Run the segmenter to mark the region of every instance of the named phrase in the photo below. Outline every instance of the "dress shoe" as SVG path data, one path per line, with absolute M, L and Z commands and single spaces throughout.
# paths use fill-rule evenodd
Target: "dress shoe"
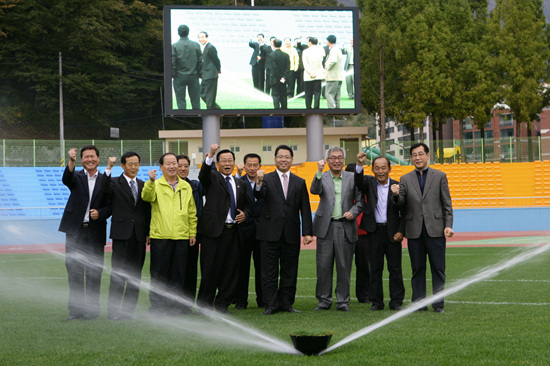
M 264 311 L 263 314 L 264 315 L 272 315 L 277 313 L 277 310 L 272 309 L 268 309 Z
M 416 312 L 418 312 L 427 311 L 428 309 L 427 307 L 423 307 L 416 310 Z
M 358 299 L 358 302 L 363 303 L 372 303 L 372 301 L 368 299 Z
M 442 307 L 436 307 L 435 309 L 434 307 L 434 312 L 439 313 L 444 313 L 444 308 Z
M 247 307 L 247 305 L 242 304 L 238 304 L 235 306 L 235 310 L 245 310 Z
M 301 313 L 301 311 L 295 309 L 291 307 L 292 308 L 289 308 L 283 311 L 286 311 L 284 312 L 297 313 Z
M 384 306 L 380 305 L 373 305 L 370 309 L 370 311 L 379 311 L 384 309 Z
M 349 312 L 350 310 L 348 306 L 347 305 L 343 305 L 339 307 L 337 307 L 338 312 L 339 311 Z
M 314 311 L 324 310 L 328 310 L 331 308 L 327 307 L 325 307 L 319 306 L 315 308 Z
M 400 311 L 404 309 L 403 308 L 402 306 L 390 306 L 390 310 Z
M 215 311 L 218 313 L 223 314 L 229 314 L 229 312 L 227 308 L 228 307 L 216 307 Z
M 98 318 L 99 314 L 86 314 L 82 316 L 82 319 L 85 320 L 92 320 Z

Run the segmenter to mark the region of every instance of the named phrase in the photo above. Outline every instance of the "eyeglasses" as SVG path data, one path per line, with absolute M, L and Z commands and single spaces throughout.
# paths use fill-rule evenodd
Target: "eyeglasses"
M 424 152 L 418 152 L 420 153 L 415 153 L 411 154 L 412 159 L 413 158 L 425 156 L 427 154 Z
M 283 159 L 289 160 L 292 159 L 292 156 L 288 155 L 278 155 L 275 157 L 282 160 Z
M 327 160 L 336 161 L 344 161 L 344 157 L 342 156 L 330 156 L 332 157 L 328 157 Z

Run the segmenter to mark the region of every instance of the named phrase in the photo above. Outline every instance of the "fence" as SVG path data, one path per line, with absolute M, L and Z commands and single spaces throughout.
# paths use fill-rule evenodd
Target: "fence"
M 98 146 L 104 165 L 108 156 L 119 156 L 128 151 L 134 151 L 140 154 L 142 165 L 156 165 L 157 160 L 165 151 L 164 140 L 63 140 L 63 154 L 60 153 L 61 143 L 56 140 L 12 140 L 2 139 L 0 146 L 1 167 L 48 167 L 61 166 L 65 164 L 61 157 L 67 157 L 66 151 L 70 148 L 93 144 Z M 497 139 L 493 138 L 467 139 L 459 140 L 425 141 L 430 146 L 431 164 L 439 162 L 440 150 L 443 149 L 443 162 L 448 163 L 483 162 L 525 162 L 533 160 L 550 160 L 550 137 L 542 137 L 538 136 L 531 138 L 519 138 L 509 137 Z M 409 147 L 415 142 L 387 140 L 387 153 L 406 162 L 410 161 Z M 178 151 L 171 151 L 178 154 L 185 153 L 189 155 L 188 147 L 188 141 L 183 139 L 170 144 L 170 148 Z M 378 143 L 370 146 L 380 146 Z

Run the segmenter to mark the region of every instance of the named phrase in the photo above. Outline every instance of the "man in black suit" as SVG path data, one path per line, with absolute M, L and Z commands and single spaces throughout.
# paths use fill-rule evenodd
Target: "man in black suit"
M 206 191 L 206 202 L 199 221 L 198 231 L 201 235 L 202 240 L 200 261 L 201 265 L 201 281 L 197 301 L 201 306 L 210 307 L 214 306 L 215 310 L 222 313 L 227 313 L 228 306 L 233 303 L 237 284 L 238 272 L 239 248 L 242 242 L 241 225 L 249 214 L 248 209 L 248 201 L 245 184 L 241 179 L 236 179 L 231 175 L 236 164 L 233 152 L 229 150 L 222 150 L 216 155 L 219 148 L 219 144 L 213 144 L 199 172 L 199 179 Z M 213 171 L 212 166 L 215 157 L 218 171 Z
M 237 164 L 237 174 L 246 184 L 249 203 L 250 215 L 243 225 L 242 229 L 243 237 L 243 245 L 240 250 L 239 271 L 239 276 L 235 301 L 236 305 L 235 310 L 244 310 L 248 305 L 248 295 L 250 272 L 251 256 L 253 257 L 254 263 L 256 300 L 258 307 L 263 307 L 262 291 L 261 286 L 261 268 L 260 241 L 256 239 L 256 235 L 263 205 L 263 199 L 255 199 L 254 194 L 257 178 L 257 172 L 261 167 L 261 158 L 258 154 L 252 153 L 244 155 L 244 164 Z M 241 176 L 243 168 L 247 175 Z
M 117 157 L 110 157 L 102 184 L 102 190 L 111 200 L 112 215 L 110 237 L 113 241 L 110 283 L 108 305 L 108 318 L 114 320 L 132 318 L 138 300 L 142 270 L 146 254 L 146 246 L 149 240 L 149 228 L 151 216 L 151 206 L 141 198 L 141 192 L 143 188 L 144 182 L 136 177 L 139 171 L 140 163 L 140 156 L 134 152 L 127 152 L 121 156 L 121 166 L 124 172 L 117 178 L 111 179 L 111 171 Z
M 253 54 L 251 55 L 250 64 L 252 68 L 252 74 L 253 84 L 256 89 L 263 91 L 265 84 L 265 75 L 266 49 L 271 47 L 263 43 L 264 41 L 265 35 L 260 32 L 257 36 L 257 42 L 251 39 L 250 39 L 249 43 L 249 47 L 253 48 Z
M 264 176 L 264 170 L 257 171 L 257 183 L 254 197 L 265 199 L 257 232 L 257 239 L 262 241 L 261 246 L 261 264 L 263 299 L 266 310 L 263 315 L 272 315 L 279 311 L 294 312 L 299 312 L 292 307 L 295 298 L 300 248 L 300 235 L 304 236 L 304 245 L 312 242 L 312 218 L 309 197 L 305 180 L 289 172 L 293 159 L 293 151 L 288 145 L 279 145 L 275 151 L 275 163 L 277 170 Z M 302 224 L 300 232 L 300 216 Z M 280 274 L 280 283 L 277 282 Z
M 89 145 L 83 147 L 80 152 L 82 165 L 85 170 L 75 171 L 76 149 L 68 150 L 69 161 L 62 178 L 63 184 L 67 186 L 71 192 L 60 223 L 59 231 L 66 233 L 66 265 L 69 283 L 69 299 L 68 304 L 69 316 L 66 320 L 81 319 L 92 319 L 97 318 L 100 312 L 99 299 L 101 278 L 104 261 L 104 247 L 106 243 L 106 220 L 111 214 L 110 205 L 107 198 L 101 191 L 101 185 L 104 175 L 97 170 L 99 162 L 99 149 L 95 146 Z
M 198 260 L 199 256 L 199 246 L 201 242 L 201 238 L 199 234 L 196 235 L 196 244 L 188 248 L 187 264 L 184 285 L 184 295 L 188 297 L 190 300 L 195 301 L 196 296 L 197 284 Z M 196 214 L 198 220 L 201 215 L 203 207 L 203 198 L 205 194 L 205 191 L 201 183 L 197 180 L 190 180 L 189 177 L 190 158 L 185 155 L 177 155 L 178 165 L 178 176 L 191 185 L 197 213 Z
M 218 76 L 221 72 L 221 64 L 216 49 L 208 40 L 208 35 L 205 31 L 201 31 L 198 36 L 202 52 L 202 68 L 201 97 L 206 104 L 206 109 L 219 109 L 219 107 L 216 103 L 216 99 L 218 83 Z
M 384 309 L 384 302 L 382 278 L 384 267 L 384 257 L 385 255 L 390 276 L 389 280 L 390 298 L 389 309 L 401 311 L 405 292 L 402 271 L 402 249 L 401 244 L 405 227 L 404 218 L 393 197 L 392 187 L 398 190 L 399 182 L 389 178 L 391 170 L 391 162 L 385 157 L 379 157 L 373 160 L 372 169 L 374 176 L 363 176 L 363 166 L 366 156 L 366 152 L 360 152 L 357 156 L 357 162 L 355 178 L 356 186 L 366 195 L 367 199 L 360 227 L 367 232 L 368 242 L 367 246 L 370 269 L 369 298 L 373 304 L 370 310 L 375 311 Z
M 265 90 L 266 94 L 270 95 L 271 91 L 271 87 L 269 81 L 269 77 L 270 73 L 269 68 L 270 66 L 267 60 L 269 56 L 274 50 L 273 42 L 278 38 L 272 36 L 271 38 L 270 36 L 270 41 L 269 45 L 265 45 L 263 55 L 265 62 L 266 60 L 265 67 L 265 73 L 264 77 L 265 83 Z
M 269 70 L 269 75 L 268 82 L 271 87 L 273 103 L 275 109 L 287 109 L 287 93 L 286 86 L 289 79 L 290 67 L 290 60 L 289 55 L 282 51 L 281 52 L 282 41 L 278 39 L 273 40 L 274 51 L 267 57 L 267 61 L 268 66 L 266 66 Z
M 181 39 L 172 45 L 172 69 L 173 85 L 177 103 L 178 109 L 186 109 L 186 91 L 188 91 L 193 109 L 200 109 L 200 87 L 199 78 L 201 74 L 202 64 L 202 60 L 201 49 L 198 43 L 189 40 L 189 27 L 181 24 L 178 28 L 178 34 Z

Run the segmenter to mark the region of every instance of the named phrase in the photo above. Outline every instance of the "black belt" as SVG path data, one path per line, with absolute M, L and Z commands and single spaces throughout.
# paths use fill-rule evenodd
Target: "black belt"
M 387 226 L 387 224 L 385 223 L 377 223 L 376 226 L 379 227 Z
M 224 228 L 229 229 L 231 229 L 236 228 L 237 224 L 231 224 L 225 223 L 224 226 Z
M 84 222 L 81 227 L 84 228 L 88 228 L 89 226 L 89 222 Z
M 344 220 L 344 218 L 331 218 L 331 221 L 336 222 L 343 222 Z

